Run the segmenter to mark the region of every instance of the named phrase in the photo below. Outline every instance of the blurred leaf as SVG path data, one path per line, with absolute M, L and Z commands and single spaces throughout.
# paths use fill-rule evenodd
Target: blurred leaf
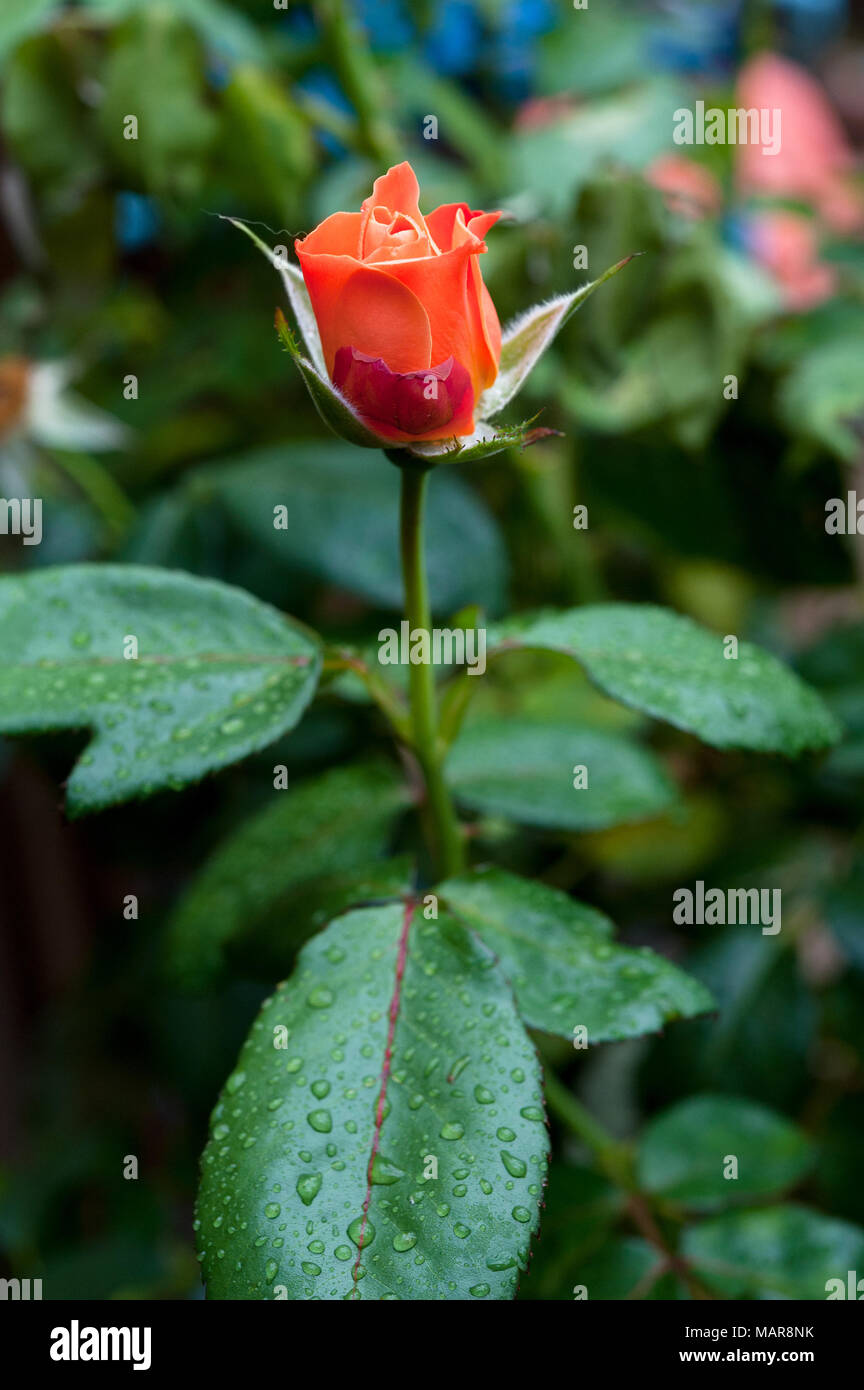
M 77 566 L 48 569 L 0 580 L 0 643 L 5 663 L 0 675 L 0 731 L 18 734 L 57 729 L 90 729 L 94 735 L 67 781 L 67 806 L 71 816 L 93 811 L 167 787 L 177 788 L 259 750 L 297 723 L 315 691 L 320 667 L 320 651 L 311 635 L 243 591 L 181 574 L 129 566 Z M 124 659 L 127 637 L 137 639 L 137 659 Z
M 459 801 L 473 811 L 488 816 L 501 816 L 522 824 L 565 830 L 594 829 L 655 816 L 675 800 L 677 791 L 654 756 L 636 744 L 610 733 L 584 728 L 572 722 L 538 723 L 513 718 L 482 722 L 472 721 L 453 745 L 447 758 L 444 776 Z M 574 788 L 574 768 L 586 768 L 587 786 Z
M 511 1298 L 537 1224 L 548 1142 L 536 1054 L 518 1019 L 509 988 L 484 947 L 453 921 L 425 922 L 414 903 L 357 910 L 338 919 L 303 947 L 294 976 L 265 1003 L 212 1116 L 212 1132 L 202 1163 L 198 1240 L 209 1299 L 268 1300 L 283 1285 L 290 1299 Z M 298 1265 L 296 1250 L 267 1241 L 276 1217 L 305 1226 L 304 1245 L 313 1249 Z M 424 1177 L 423 1156 L 431 1142 L 439 1160 L 437 1177 Z M 226 1188 L 233 1193 L 232 1220 L 221 1229 Z M 287 1051 L 279 1046 L 280 1029 L 287 1029 Z
M 794 365 L 780 388 L 778 403 L 781 419 L 792 434 L 805 434 L 821 444 L 843 462 L 853 464 L 860 458 L 864 444 L 864 384 L 860 332 L 830 340 L 802 356 Z
M 633 256 L 628 257 L 611 266 L 595 280 L 576 291 L 536 305 L 524 312 L 504 329 L 498 376 L 495 381 L 480 397 L 477 403 L 477 413 L 484 418 L 497 414 L 515 395 L 537 361 L 569 318 L 598 288 L 615 275 Z
M 698 945 L 688 955 L 686 968 L 710 990 L 718 1005 L 717 1017 L 708 1022 L 698 1020 L 682 1024 L 677 1037 L 657 1040 L 648 1070 L 652 1085 L 681 1096 L 698 1089 L 722 1090 L 752 1097 L 772 1106 L 791 1109 L 802 1104 L 811 1084 L 809 1063 L 816 1038 L 817 1011 L 813 995 L 803 980 L 792 953 L 784 949 L 778 938 L 765 936 L 749 927 L 704 930 Z
M 744 1297 L 825 1300 L 827 1281 L 837 1278 L 846 1283 L 847 1271 L 864 1269 L 864 1232 L 856 1226 L 835 1220 L 793 1203 L 759 1210 L 727 1214 L 689 1228 L 684 1234 L 681 1251 L 691 1261 L 698 1274 L 728 1298 Z
M 847 957 L 857 969 L 864 970 L 864 858 L 859 857 L 854 863 L 848 875 L 830 891 L 825 906 L 826 921 Z
M 857 1094 L 844 1096 L 833 1110 L 826 1130 L 820 1133 L 820 1148 L 819 1161 L 815 1177 L 816 1197 L 820 1204 L 832 1212 L 857 1222 L 864 1223 L 864 1193 L 860 1179 L 861 1172 L 864 1167 L 864 1096 Z M 860 1001 L 857 1007 L 860 1014 Z
M 4 0 L 3 10 L 0 14 L 0 59 L 5 59 L 6 55 L 22 40 L 48 26 L 53 11 L 60 8 L 61 0 Z
M 657 1249 L 643 1240 L 633 1237 L 620 1237 L 606 1243 L 603 1248 L 580 1264 L 574 1273 L 575 1285 L 586 1287 L 588 1300 L 610 1300 L 621 1301 L 629 1299 L 667 1300 L 686 1297 L 674 1276 L 668 1272 L 666 1259 Z
M 266 61 L 267 47 L 254 25 L 235 4 L 224 3 L 220 0 L 159 0 L 170 12 L 196 28 L 202 39 L 219 51 L 239 62 L 258 63 Z M 115 23 L 128 15 L 157 8 L 151 0 L 82 0 L 87 7 Z
M 105 95 L 99 113 L 105 135 L 120 164 L 143 187 L 158 194 L 186 198 L 194 196 L 203 183 L 205 160 L 217 133 L 218 122 L 205 103 L 202 56 L 197 38 L 167 5 L 159 1 L 133 13 L 112 34 L 110 52 L 104 73 Z M 128 116 L 137 118 L 137 138 L 126 138 L 123 130 Z
M 271 207 L 281 221 L 297 217 L 301 206 L 300 191 L 315 169 L 315 156 L 309 126 L 281 85 L 258 67 L 242 64 L 233 68 L 230 81 L 223 93 L 225 112 L 224 133 L 220 148 L 221 172 L 239 192 L 247 190 L 253 206 L 260 204 Z
M 812 1165 L 815 1155 L 807 1138 L 790 1122 L 762 1106 L 738 1097 L 703 1095 L 686 1100 L 652 1120 L 644 1131 L 639 1149 L 638 1174 L 640 1189 L 688 1206 L 708 1209 L 760 1198 L 796 1184 Z M 738 1169 L 734 1179 L 723 1176 L 728 1155 L 737 1159 Z
M 624 1204 L 624 1194 L 605 1179 L 587 1168 L 575 1166 L 560 1160 L 551 1162 L 548 1186 L 544 1194 L 544 1208 L 540 1237 L 533 1252 L 529 1268 L 520 1284 L 518 1299 L 552 1300 L 565 1301 L 573 1298 L 572 1290 L 583 1262 L 599 1247 L 604 1248 L 610 1239 L 609 1230 Z
M 284 446 L 269 448 L 195 474 L 191 483 L 201 496 L 216 497 L 252 541 L 274 557 L 364 597 L 383 607 L 402 610 L 403 594 L 398 542 L 399 472 L 379 453 L 363 453 L 337 443 L 292 441 Z M 436 472 L 430 480 L 427 514 L 427 559 L 431 601 L 435 612 L 450 612 L 470 601 L 492 611 L 500 611 L 505 593 L 506 555 L 494 521 L 481 501 L 453 474 Z M 275 508 L 287 508 L 287 529 L 274 529 Z
M 181 898 L 169 924 L 168 946 L 171 972 L 196 985 L 207 984 L 223 965 L 226 947 L 261 932 L 282 940 L 283 971 L 298 945 L 327 919 L 361 900 L 364 893 L 375 896 L 376 859 L 384 853 L 396 818 L 407 803 L 407 790 L 395 771 L 385 763 L 364 763 L 331 770 L 288 791 L 275 792 L 275 800 L 242 825 L 217 846 Z M 392 879 L 392 871 L 382 861 L 381 874 Z
M 582 99 L 638 81 L 644 77 L 646 65 L 646 43 L 650 20 L 629 5 L 611 4 L 607 0 L 602 7 L 585 7 L 576 18 L 570 16 L 541 40 L 538 80 L 541 91 L 551 94 L 575 92 Z
M 312 364 L 319 376 L 326 377 L 326 370 L 316 318 L 300 267 L 285 259 L 257 236 L 245 223 L 237 219 L 227 217 L 223 219 L 243 232 L 264 255 L 280 276 L 290 304 L 293 315 L 301 334 Z
M 482 105 L 475 101 L 463 88 L 439 75 L 428 65 L 419 63 L 410 58 L 402 57 L 391 67 L 391 84 L 406 121 L 422 124 L 427 114 L 433 112 L 439 123 L 436 136 L 459 153 L 470 168 L 490 186 L 499 186 L 506 176 L 506 149 L 499 130 Z M 459 199 L 464 201 L 465 193 L 460 191 Z
M 472 874 L 446 881 L 438 891 L 450 909 L 481 935 L 497 956 L 514 989 L 522 1016 L 529 1025 L 573 1040 L 575 1025 L 585 1026 L 590 1043 L 636 1037 L 661 1029 L 665 1022 L 710 1011 L 715 1005 L 702 985 L 650 950 L 622 947 L 610 940 L 614 927 L 601 913 L 542 883 L 522 879 L 498 869 L 481 869 Z
M 717 851 L 728 832 L 728 811 L 717 799 L 706 793 L 683 796 L 670 812 L 636 825 L 622 825 L 581 835 L 579 843 L 580 854 L 592 865 L 608 874 L 632 880 L 642 885 L 654 882 L 675 881 L 697 874 Z
M 516 132 L 511 145 L 511 184 L 516 190 L 531 192 L 537 208 L 554 216 L 564 215 L 578 190 L 604 162 L 614 161 L 638 170 L 669 148 L 671 139 L 671 114 L 681 103 L 679 86 L 664 79 L 631 88 L 624 93 L 583 105 L 552 124 Z
M 752 331 L 777 309 L 776 299 L 767 293 L 757 273 L 719 244 L 710 232 L 704 231 L 685 248 L 662 247 L 662 258 L 653 264 L 654 277 L 629 306 L 622 306 L 621 282 L 609 292 L 618 294 L 615 304 L 602 305 L 596 300 L 579 357 L 583 370 L 574 370 L 569 361 L 561 372 L 559 393 L 570 410 L 590 428 L 614 434 L 660 425 L 676 444 L 691 451 L 703 448 L 728 405 L 723 395 L 728 375 L 739 377 L 744 368 Z M 609 228 L 584 197 L 580 209 L 588 202 L 589 221 L 579 232 L 586 239 Z M 607 245 L 601 244 L 598 254 L 608 255 Z M 591 338 L 592 327 L 599 333 L 597 344 Z
M 75 75 L 59 42 L 54 37 L 39 37 L 22 44 L 4 65 L 0 112 L 4 135 L 12 152 L 31 176 L 51 183 L 51 194 L 56 200 L 58 189 L 71 184 L 80 189 L 100 171 L 100 160 L 89 131 L 85 111 L 75 89 Z
M 131 431 L 119 419 L 66 388 L 74 370 L 71 364 L 61 361 L 37 363 L 31 374 L 29 413 L 29 435 L 37 443 L 48 448 L 77 451 L 108 451 L 120 449 L 131 440 Z
M 675 613 L 649 605 L 605 604 L 564 612 L 525 616 L 501 624 L 486 636 L 490 654 L 515 647 L 537 647 L 566 652 L 581 662 L 590 678 L 608 695 L 695 735 L 715 747 L 740 747 L 791 754 L 828 745 L 839 739 L 840 727 L 816 693 L 766 651 L 740 641 L 737 659 L 725 659 L 723 639 Z
M 564 336 L 562 356 L 568 380 L 582 376 L 575 364 L 581 358 L 588 381 L 596 384 L 598 368 L 617 375 L 621 348 L 643 329 L 656 309 L 660 288 L 669 260 L 668 217 L 660 193 L 641 176 L 616 169 L 599 171 L 581 190 L 573 210 L 573 235 L 567 239 L 584 247 L 592 267 L 612 264 L 627 252 L 640 251 L 645 258 L 626 275 L 609 282 L 602 295 L 594 297 Z M 576 347 L 576 354 L 567 351 L 568 346 Z

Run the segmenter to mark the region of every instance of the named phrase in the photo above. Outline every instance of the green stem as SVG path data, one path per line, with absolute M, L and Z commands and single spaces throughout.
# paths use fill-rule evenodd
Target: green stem
M 550 1109 L 591 1149 L 605 1175 L 618 1186 L 630 1192 L 636 1190 L 627 1148 L 616 1140 L 590 1113 L 571 1091 L 547 1068 L 544 1080 L 545 1097 Z
M 646 1240 L 657 1249 L 669 1267 L 685 1285 L 693 1299 L 713 1299 L 714 1295 L 693 1274 L 687 1262 L 672 1248 L 660 1229 L 648 1197 L 640 1191 L 627 1145 L 620 1143 L 595 1119 L 570 1090 L 550 1070 L 546 1070 L 544 1081 L 545 1097 L 550 1109 L 593 1151 L 603 1175 L 628 1194 L 627 1209 L 635 1225 Z
M 398 159 L 398 146 L 392 131 L 381 115 L 382 100 L 377 72 L 362 35 L 351 21 L 345 0 L 316 0 L 315 11 L 320 23 L 333 65 L 339 77 L 344 91 L 356 111 L 359 141 L 367 154 L 379 163 L 386 165 Z
M 460 872 L 464 866 L 464 844 L 459 824 L 444 778 L 438 735 L 434 665 L 429 661 L 409 664 L 410 698 L 414 749 L 422 767 L 426 784 L 427 806 L 438 871 L 442 878 Z M 418 466 L 401 466 L 401 554 L 407 616 L 410 634 L 420 630 L 432 635 L 423 541 L 423 514 L 428 472 Z

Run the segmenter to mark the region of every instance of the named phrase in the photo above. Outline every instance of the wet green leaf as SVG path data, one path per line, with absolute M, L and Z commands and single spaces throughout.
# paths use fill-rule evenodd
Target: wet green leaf
M 75 815 L 197 780 L 264 747 L 297 723 L 315 691 L 320 667 L 320 651 L 313 635 L 239 589 L 182 574 L 142 567 L 81 565 L 53 568 L 0 580 L 0 732 L 15 734 L 61 729 L 91 729 L 93 736 L 67 782 L 67 807 Z
M 427 922 L 412 904 L 360 909 L 340 918 L 303 947 L 294 976 L 265 1003 L 214 1112 L 197 1207 L 197 1241 L 210 1299 L 498 1299 L 512 1297 L 539 1217 L 548 1143 L 536 1056 L 516 1014 L 510 991 L 489 953 L 454 921 Z
M 748 642 L 740 641 L 736 659 L 724 657 L 724 638 L 675 613 L 651 605 L 604 604 L 558 613 L 550 612 L 511 620 L 489 631 L 487 641 L 491 654 L 511 648 L 543 648 L 568 653 L 582 664 L 587 674 L 604 692 L 630 706 L 694 734 L 710 745 L 794 754 L 835 743 L 841 734 L 839 725 L 819 696 L 773 656 Z
M 665 1022 L 708 1012 L 715 1004 L 704 986 L 652 951 L 618 946 L 612 939 L 613 925 L 604 915 L 545 884 L 526 880 L 493 867 L 447 880 L 438 890 L 448 909 L 478 932 L 497 957 L 516 994 L 520 1012 L 529 1025 L 572 1039 L 575 1026 L 584 1026 L 589 1043 L 635 1037 L 660 1030 Z

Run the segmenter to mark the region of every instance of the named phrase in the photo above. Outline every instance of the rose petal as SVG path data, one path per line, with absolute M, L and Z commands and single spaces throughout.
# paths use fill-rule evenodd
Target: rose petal
M 295 249 L 302 248 L 308 254 L 329 254 L 355 257 L 359 255 L 361 231 L 361 213 L 336 212 L 328 217 L 302 240 L 295 241 Z
M 411 291 L 427 311 L 431 332 L 431 362 L 443 360 L 452 355 L 469 369 L 476 395 L 495 377 L 498 363 L 492 361 L 485 336 L 472 265 L 475 258 L 473 239 L 466 239 L 464 244 L 439 256 L 407 260 L 391 260 L 378 266 L 380 273 L 397 280 Z M 391 367 L 400 371 L 399 364 L 391 362 Z M 368 349 L 351 338 L 355 345 Z
M 416 222 L 423 222 L 419 207 L 419 185 L 412 167 L 408 161 L 404 161 L 398 165 L 392 167 L 374 181 L 372 194 L 363 201 L 362 211 L 377 207 L 386 207 L 394 211 L 402 212 Z
M 488 213 L 471 210 L 466 203 L 454 203 L 440 206 L 426 217 L 426 224 L 433 239 L 442 252 L 452 249 L 454 245 L 454 231 L 457 218 L 460 214 L 463 226 L 468 228 L 482 243 L 487 231 L 501 216 L 500 211 Z M 476 225 L 470 225 L 476 221 Z
M 307 255 L 302 245 L 297 250 L 319 329 L 327 370 L 332 375 L 336 349 L 347 341 L 362 351 L 382 356 L 393 371 L 422 370 L 432 362 L 432 343 L 429 319 L 423 305 L 410 289 L 378 268 L 367 267 L 348 257 Z
M 334 384 L 376 431 L 394 438 L 445 438 L 458 433 L 469 433 L 473 426 L 472 412 L 474 396 L 468 371 L 451 357 L 437 366 L 420 371 L 404 373 L 392 371 L 382 359 L 359 351 L 353 346 L 341 346 L 336 353 L 333 374 Z

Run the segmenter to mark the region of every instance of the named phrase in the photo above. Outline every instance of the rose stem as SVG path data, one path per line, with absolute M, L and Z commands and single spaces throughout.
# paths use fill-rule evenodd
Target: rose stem
M 713 1299 L 714 1295 L 699 1282 L 685 1260 L 673 1250 L 663 1235 L 652 1211 L 650 1199 L 641 1192 L 635 1177 L 627 1145 L 618 1141 L 597 1121 L 564 1083 L 546 1067 L 544 1081 L 545 1100 L 548 1107 L 593 1153 L 604 1175 L 628 1195 L 627 1211 L 637 1228 L 646 1240 L 658 1250 L 668 1266 L 683 1282 L 694 1299 Z
M 464 866 L 464 844 L 452 801 L 444 779 L 438 737 L 434 665 L 430 661 L 409 664 L 410 696 L 414 748 L 424 774 L 429 815 L 438 871 L 442 877 L 460 872 Z M 422 466 L 401 466 L 401 555 L 409 633 L 420 630 L 431 634 L 429 604 L 423 540 L 423 513 L 428 473 Z

